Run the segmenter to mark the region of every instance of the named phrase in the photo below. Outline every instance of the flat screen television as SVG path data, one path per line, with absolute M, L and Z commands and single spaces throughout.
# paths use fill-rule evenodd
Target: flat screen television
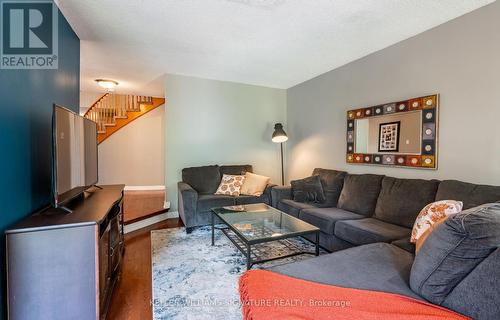
M 58 105 L 54 105 L 53 114 L 53 125 L 52 190 L 52 205 L 57 208 L 62 207 L 64 208 L 63 204 L 80 195 L 87 189 L 97 183 L 98 177 L 97 127 L 96 123 L 79 115 L 78 114 Z

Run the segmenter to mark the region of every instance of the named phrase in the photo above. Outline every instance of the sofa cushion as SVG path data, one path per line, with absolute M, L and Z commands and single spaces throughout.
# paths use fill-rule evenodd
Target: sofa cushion
M 325 202 L 325 197 L 320 177 L 317 175 L 309 177 L 303 179 L 291 181 L 292 192 L 294 201 L 308 203 L 316 203 L 320 204 Z
M 464 206 L 463 209 L 469 209 L 484 204 L 500 201 L 500 186 L 479 185 L 453 180 L 445 180 L 440 183 L 436 196 L 436 201 L 443 200 L 453 200 L 462 201 Z
M 297 278 L 326 284 L 344 287 L 378 291 L 400 294 L 422 300 L 422 299 L 409 288 L 408 281 L 413 258 L 412 254 L 392 245 L 384 243 L 376 243 L 347 249 L 318 257 L 274 267 L 269 270 Z
M 443 306 L 475 319 L 500 319 L 500 291 L 498 288 L 500 288 L 500 249 L 497 249 L 478 265 L 472 272 L 468 274 L 466 278 L 460 282 L 446 298 L 442 304 Z
M 336 222 L 342 220 L 350 220 L 361 219 L 365 216 L 360 215 L 344 210 L 337 208 L 311 208 L 309 209 L 305 209 L 300 212 L 299 217 L 300 219 L 309 223 L 317 227 L 326 234 L 333 235 L 334 231 L 334 227 Z
M 365 174 L 360 175 L 348 174 L 345 177 L 343 188 L 339 199 L 337 207 L 349 211 L 366 216 L 370 216 L 374 213 L 378 197 L 380 193 L 382 180 L 384 176 L 381 175 Z
M 314 208 L 314 206 L 310 204 L 306 203 L 297 202 L 293 200 L 285 199 L 281 200 L 278 204 L 278 209 L 282 211 L 295 217 L 299 217 L 299 213 L 302 209 L 313 208 Z
M 335 226 L 334 234 L 340 238 L 351 243 L 358 245 L 380 242 L 388 242 L 402 238 L 409 237 L 411 233 L 411 229 L 402 227 L 372 218 L 367 218 L 359 220 L 352 220 L 338 221 Z
M 220 171 L 221 175 L 225 174 L 232 175 L 245 175 L 246 171 L 252 173 L 253 171 L 252 165 L 221 165 L 220 167 Z
M 321 180 L 326 201 L 319 206 L 326 207 L 337 207 L 338 199 L 342 190 L 344 179 L 346 172 L 342 171 L 333 170 L 318 168 L 314 168 L 312 175 L 319 175 Z
M 235 204 L 238 205 L 261 203 L 270 204 L 269 194 L 265 193 L 264 193 L 260 196 L 255 196 L 241 195 L 237 197 L 235 197 Z
M 451 291 L 477 266 L 487 257 L 500 246 L 500 203 L 493 203 L 466 210 L 451 216 L 437 227 L 429 236 L 417 254 L 411 270 L 410 285 L 413 290 L 431 302 L 440 305 Z M 492 275 L 483 275 L 487 278 Z
M 214 194 L 219 186 L 221 180 L 221 176 L 218 165 L 214 165 L 210 166 L 194 167 L 186 168 L 182 169 L 182 181 L 188 184 L 200 194 Z
M 410 241 L 410 237 L 406 237 L 406 238 L 396 240 L 391 242 L 391 244 L 399 247 L 400 248 L 413 254 L 415 254 L 415 249 L 416 251 L 415 244 Z
M 382 182 L 382 188 L 377 203 L 374 217 L 380 220 L 409 228 L 412 228 L 416 218 L 422 209 L 430 203 L 434 202 L 439 182 L 438 180 L 404 179 L 399 179 L 385 176 Z
M 231 196 L 221 195 L 199 195 L 198 199 L 197 208 L 197 212 L 204 212 L 209 211 L 213 208 L 236 205 L 235 204 L 235 197 Z

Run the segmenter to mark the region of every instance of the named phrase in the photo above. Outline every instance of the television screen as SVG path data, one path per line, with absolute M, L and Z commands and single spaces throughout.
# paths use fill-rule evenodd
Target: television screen
M 65 108 L 55 105 L 53 119 L 53 204 L 56 208 L 63 203 L 81 194 L 84 190 L 97 183 L 98 179 L 97 131 L 96 123 L 77 114 Z

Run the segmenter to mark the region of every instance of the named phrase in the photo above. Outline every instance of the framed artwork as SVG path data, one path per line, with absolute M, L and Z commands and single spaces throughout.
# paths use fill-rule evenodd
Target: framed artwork
M 395 122 L 381 123 L 379 126 L 379 135 L 378 152 L 399 152 L 399 148 L 400 128 L 401 124 L 400 120 Z
M 353 109 L 347 110 L 346 163 L 356 165 L 373 165 L 391 167 L 414 168 L 436 170 L 438 166 L 438 153 L 439 145 L 438 141 L 439 125 L 439 93 L 397 101 L 364 107 L 357 107 Z

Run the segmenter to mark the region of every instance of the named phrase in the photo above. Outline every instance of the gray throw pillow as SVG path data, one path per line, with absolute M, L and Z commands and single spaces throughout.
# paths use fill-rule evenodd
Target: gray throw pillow
M 318 175 L 315 175 L 304 179 L 291 181 L 292 195 L 293 193 L 293 200 L 299 202 L 318 203 L 322 203 L 326 200 L 320 178 Z
M 500 203 L 492 203 L 469 209 L 451 216 L 437 227 L 429 236 L 415 257 L 410 276 L 410 286 L 412 290 L 431 302 L 440 305 L 457 285 L 477 266 L 495 250 L 500 246 Z
M 315 206 L 322 207 L 336 207 L 338 202 L 339 197 L 343 187 L 344 179 L 346 172 L 342 171 L 328 169 L 318 168 L 313 169 L 312 177 L 318 175 L 320 178 L 323 190 L 325 197 L 325 201 L 320 204 Z

